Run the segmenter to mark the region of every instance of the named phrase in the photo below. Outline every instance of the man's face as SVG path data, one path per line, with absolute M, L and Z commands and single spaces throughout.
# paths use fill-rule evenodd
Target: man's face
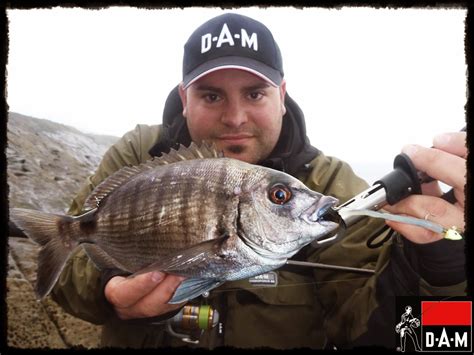
M 213 141 L 219 150 L 223 150 L 225 156 L 251 163 L 256 163 L 268 157 L 276 145 L 280 135 L 282 124 L 282 117 L 286 111 L 284 106 L 285 82 L 283 81 L 280 87 L 275 88 L 262 79 L 246 71 L 234 69 L 222 69 L 209 74 L 201 78 L 184 90 L 180 87 L 180 94 L 183 104 L 183 112 L 192 140 L 199 143 L 203 140 Z

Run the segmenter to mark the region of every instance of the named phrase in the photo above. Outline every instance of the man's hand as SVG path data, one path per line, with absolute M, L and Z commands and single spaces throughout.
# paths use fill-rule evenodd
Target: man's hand
M 433 141 L 433 148 L 427 148 L 416 145 L 407 145 L 401 150 L 411 158 L 415 167 L 420 171 L 424 172 L 436 180 L 422 185 L 422 195 L 412 195 L 392 206 L 387 206 L 383 208 L 392 213 L 407 215 L 423 219 L 427 219 L 448 228 L 454 226 L 464 231 L 464 208 L 465 198 L 464 189 L 466 181 L 466 163 L 467 149 L 465 144 L 466 138 L 466 132 L 458 132 L 454 133 L 447 133 L 436 136 Z M 411 241 L 419 244 L 432 242 L 442 239 L 441 235 L 420 227 L 390 221 L 386 221 L 387 224 Z M 440 198 L 442 194 L 438 180 L 454 188 L 455 204 L 450 203 Z
M 159 316 L 182 307 L 183 304 L 168 304 L 176 289 L 185 278 L 155 271 L 136 276 L 132 278 L 128 278 L 120 276 L 116 276 L 110 279 L 105 288 L 105 297 L 113 306 L 119 318 L 124 320 Z

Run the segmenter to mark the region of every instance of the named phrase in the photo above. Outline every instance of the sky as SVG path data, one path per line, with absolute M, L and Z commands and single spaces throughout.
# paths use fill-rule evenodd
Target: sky
M 9 22 L 9 52 L 7 68 L 7 102 L 11 112 L 47 119 L 75 127 L 85 132 L 121 136 L 139 124 L 160 124 L 165 99 L 172 88 L 181 81 L 183 45 L 194 29 L 210 18 L 229 11 L 253 17 L 266 25 L 272 32 L 282 52 L 288 94 L 301 106 L 306 118 L 307 133 L 312 144 L 327 154 L 345 160 L 370 184 L 392 170 L 393 160 L 405 144 L 414 143 L 430 147 L 434 135 L 449 131 L 457 131 L 465 126 L 466 72 L 464 45 L 464 24 L 466 9 L 384 9 L 347 7 L 339 9 L 305 8 L 243 8 L 223 10 L 219 8 L 143 9 L 128 7 L 114 7 L 98 10 L 58 7 L 53 9 L 7 10 Z

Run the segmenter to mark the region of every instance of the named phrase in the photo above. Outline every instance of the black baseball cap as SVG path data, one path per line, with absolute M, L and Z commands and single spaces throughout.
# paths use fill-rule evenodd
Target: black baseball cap
M 265 25 L 249 17 L 233 13 L 227 13 L 211 19 L 203 24 L 193 32 L 184 46 L 183 69 L 183 87 L 187 87 L 200 78 L 214 71 L 224 69 L 241 69 L 257 75 L 274 86 L 280 86 L 284 76 L 281 53 L 279 48 L 270 31 Z

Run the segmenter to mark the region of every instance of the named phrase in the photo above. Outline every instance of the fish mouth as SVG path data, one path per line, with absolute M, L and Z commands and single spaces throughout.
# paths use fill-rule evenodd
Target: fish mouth
M 316 203 L 311 206 L 305 211 L 303 213 L 302 218 L 309 223 L 316 223 L 327 224 L 323 222 L 330 222 L 340 224 L 342 220 L 340 216 L 333 207 L 338 203 L 338 200 L 334 198 L 328 196 L 324 196 Z
M 334 207 L 338 204 L 338 200 L 329 196 L 324 196 L 317 202 L 304 211 L 301 218 L 310 224 L 318 224 L 324 227 L 328 235 L 330 235 L 341 227 L 345 227 L 344 221 Z M 296 242 L 301 242 L 300 238 L 297 239 L 280 243 L 274 243 L 280 247 L 292 246 Z M 298 245 L 298 250 L 302 246 Z M 310 238 L 314 240 L 314 236 Z
M 332 222 L 339 224 L 343 223 L 343 220 L 339 213 L 332 207 L 334 206 L 329 206 L 325 211 L 321 213 L 319 217 L 319 221 L 323 221 Z

